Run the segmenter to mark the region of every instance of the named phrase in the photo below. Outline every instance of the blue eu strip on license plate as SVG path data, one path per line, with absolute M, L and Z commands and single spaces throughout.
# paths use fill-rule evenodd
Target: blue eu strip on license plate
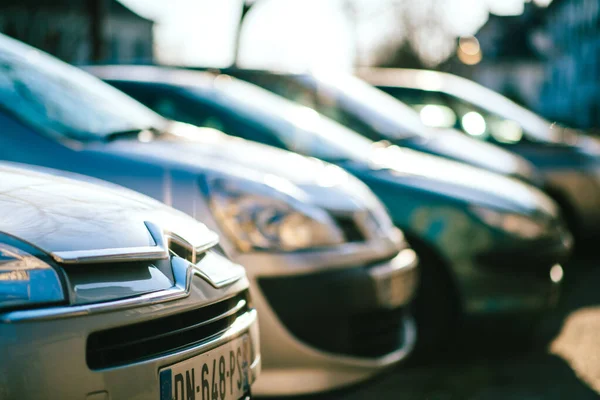
M 160 400 L 237 400 L 243 397 L 249 390 L 250 353 L 248 336 L 247 335 L 231 341 L 207 352 L 162 369 L 159 371 L 160 389 Z

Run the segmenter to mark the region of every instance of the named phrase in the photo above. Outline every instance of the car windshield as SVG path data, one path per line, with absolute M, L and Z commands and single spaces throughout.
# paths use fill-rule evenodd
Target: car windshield
M 553 124 L 529 110 L 517 104 L 505 97 L 483 86 L 468 80 L 455 77 L 449 77 L 452 79 L 445 79 L 443 86 L 445 92 L 454 97 L 462 103 L 463 107 L 468 106 L 480 108 L 486 111 L 488 118 L 496 120 L 500 118 L 518 123 L 523 128 L 524 134 L 533 140 L 558 142 L 559 129 L 552 129 Z
M 119 132 L 128 132 L 151 128 L 163 129 L 167 122 L 157 114 L 115 89 L 75 67 L 69 65 L 33 48 L 0 35 L 0 106 L 21 120 L 47 133 L 81 141 L 85 141 L 102 139 Z
M 306 155 L 328 160 L 342 160 L 361 159 L 369 156 L 373 142 L 318 113 L 314 110 L 294 103 L 257 86 L 237 79 L 222 76 L 215 79 L 215 84 L 208 92 L 206 88 L 193 86 L 192 90 L 225 108 L 233 109 L 236 113 L 267 127 L 290 150 Z
M 421 121 L 417 113 L 412 109 L 391 96 L 361 80 L 350 75 L 317 74 L 304 79 L 313 80 L 313 84 L 319 92 L 319 96 L 327 96 L 326 102 L 322 103 L 321 107 L 331 107 L 330 112 L 320 111 L 329 116 L 343 123 L 342 110 L 339 110 L 338 118 L 335 118 L 336 114 L 335 109 L 343 109 L 368 124 L 382 135 L 381 139 L 400 139 L 415 136 L 426 136 L 429 129 Z

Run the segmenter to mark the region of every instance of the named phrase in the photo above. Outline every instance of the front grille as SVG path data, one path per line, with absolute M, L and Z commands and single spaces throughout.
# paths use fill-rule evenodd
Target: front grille
M 288 321 L 287 328 L 297 337 L 310 345 L 328 352 L 361 357 L 380 357 L 402 348 L 404 343 L 403 328 L 403 309 L 393 310 L 374 310 L 370 312 L 350 315 L 331 315 L 327 317 L 318 317 L 312 316 L 310 325 L 300 320 Z
M 231 298 L 196 309 L 178 314 L 139 323 L 92 333 L 88 338 L 86 353 L 86 357 L 89 368 L 94 370 L 120 366 L 153 358 L 195 346 L 210 339 L 229 328 L 237 318 L 249 310 L 248 297 L 249 292 L 245 291 Z
M 333 219 L 334 219 L 338 226 L 342 231 L 347 242 L 360 242 L 365 241 L 365 237 L 363 233 L 352 215 L 332 215 Z
M 348 342 L 349 353 L 357 356 L 370 357 L 381 356 L 403 347 L 405 340 L 403 326 L 403 310 L 398 309 L 394 310 L 383 310 L 352 316 L 349 322 L 351 333 Z

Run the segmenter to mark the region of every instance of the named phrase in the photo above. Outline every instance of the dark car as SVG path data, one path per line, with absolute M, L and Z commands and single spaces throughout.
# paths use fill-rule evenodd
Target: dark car
M 251 84 L 226 75 L 155 67 L 116 66 L 88 68 L 92 72 L 166 116 L 194 124 L 219 128 L 233 135 L 283 148 L 338 164 L 364 181 L 381 199 L 391 212 L 393 222 L 405 232 L 420 255 L 422 280 L 417 306 L 417 318 L 421 324 L 420 335 L 444 336 L 458 310 L 472 315 L 493 314 L 517 314 L 545 310 L 555 299 L 556 284 L 562 280 L 563 271 L 560 263 L 565 260 L 571 245 L 571 237 L 559 218 L 555 203 L 540 191 L 519 181 L 442 158 L 379 142 L 375 143 L 306 107 L 301 106 Z
M 433 71 L 402 69 L 360 69 L 358 74 L 370 83 L 418 110 L 424 123 L 444 128 L 454 128 L 473 138 L 494 144 L 516 153 L 529 160 L 544 176 L 547 184 L 546 190 L 561 206 L 575 235 L 580 239 L 595 239 L 600 233 L 600 141 L 586 134 L 552 123 L 501 95 L 474 82 L 455 75 Z M 436 119 L 434 114 L 446 114 L 445 119 Z

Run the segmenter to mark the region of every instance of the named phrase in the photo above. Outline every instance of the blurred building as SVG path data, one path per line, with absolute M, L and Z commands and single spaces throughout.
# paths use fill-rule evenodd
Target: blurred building
M 546 64 L 546 80 L 541 92 L 540 111 L 545 115 L 581 128 L 600 128 L 600 0 L 554 0 L 545 15 L 545 22 L 541 36 L 541 43 L 545 44 L 542 49 L 548 60 Z
M 470 71 L 471 77 L 483 84 L 505 94 L 533 109 L 548 118 L 579 128 L 600 129 L 600 0 L 555 0 L 546 8 L 540 8 L 531 3 L 526 4 L 525 12 L 518 16 L 502 17 L 492 16 L 477 35 L 483 52 L 483 61 Z
M 541 22 L 539 10 L 528 3 L 523 14 L 516 16 L 501 16 L 491 15 L 486 23 L 476 35 L 482 50 L 483 57 L 479 64 L 465 69 L 470 70 L 471 78 L 493 89 L 506 95 L 517 102 L 536 109 L 539 105 L 539 95 L 544 82 L 544 57 L 537 51 L 534 38 Z
M 138 15 L 116 0 L 1 0 L 0 5 L 0 32 L 44 50 L 68 62 L 75 63 L 85 63 L 99 58 L 111 62 L 153 62 L 153 28 L 154 22 Z M 94 32 L 94 24 L 99 28 Z

